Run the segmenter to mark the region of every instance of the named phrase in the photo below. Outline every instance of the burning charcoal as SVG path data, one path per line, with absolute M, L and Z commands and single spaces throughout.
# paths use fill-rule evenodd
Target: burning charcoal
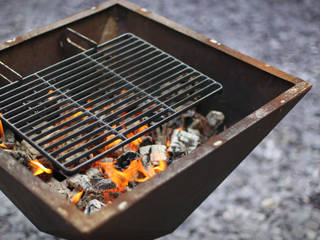
M 121 155 L 116 161 L 115 167 L 119 170 L 122 170 L 126 168 L 130 165 L 131 161 L 139 158 L 139 155 L 135 152 L 130 151 Z
M 218 127 L 222 124 L 225 118 L 224 114 L 222 112 L 216 111 L 211 111 L 207 114 L 206 118 L 208 122 L 210 127 L 215 131 L 216 131 Z
M 164 145 L 153 145 L 151 146 L 150 159 L 152 163 L 158 163 L 160 159 L 165 161 L 167 160 L 166 153 L 166 146 Z
M 91 182 L 94 188 L 98 190 L 103 191 L 111 189 L 116 188 L 116 186 L 112 181 L 112 180 L 108 178 L 106 179 L 107 178 L 104 178 L 100 179 L 92 179 Z
M 99 211 L 103 206 L 104 208 L 105 204 L 95 199 L 94 199 L 90 201 L 89 201 L 86 207 L 85 206 L 85 210 L 84 213 L 88 215 L 93 214 L 93 213 Z
M 148 146 L 140 147 L 139 151 L 140 153 L 142 162 L 145 168 L 147 168 L 150 164 L 151 163 L 156 163 L 160 160 L 167 160 L 166 153 L 166 146 L 164 145 L 150 145 Z
M 81 174 L 77 174 L 67 179 L 66 181 L 69 187 L 79 190 L 87 190 L 92 189 L 92 185 L 91 185 L 89 177 L 86 175 Z
M 168 151 L 174 154 L 177 154 L 188 153 L 192 151 L 198 146 L 200 142 L 200 138 L 199 135 L 195 134 L 195 132 L 191 133 L 183 130 L 175 129 L 172 135 L 171 139 L 171 143 L 169 148 Z

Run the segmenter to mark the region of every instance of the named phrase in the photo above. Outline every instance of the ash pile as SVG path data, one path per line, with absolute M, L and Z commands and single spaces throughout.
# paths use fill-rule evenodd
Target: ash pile
M 4 129 L 1 122 L 0 131 L 2 140 L 0 146 L 2 150 L 9 153 L 20 163 L 26 166 L 36 176 L 40 178 L 47 183 L 50 189 L 57 192 L 70 201 L 86 214 L 90 215 L 98 211 L 103 207 L 109 204 L 121 194 L 131 191 L 138 184 L 146 181 L 158 173 L 164 171 L 168 165 L 193 151 L 201 144 L 224 128 L 223 123 L 225 117 L 224 114 L 218 111 L 210 111 L 205 117 L 194 110 L 189 110 L 178 118 L 171 121 L 143 136 L 135 140 L 122 148 L 117 150 L 104 159 L 94 162 L 91 166 L 84 169 L 71 177 L 66 177 L 59 173 L 49 161 L 42 157 L 40 153 L 24 140 L 10 131 L 10 129 Z

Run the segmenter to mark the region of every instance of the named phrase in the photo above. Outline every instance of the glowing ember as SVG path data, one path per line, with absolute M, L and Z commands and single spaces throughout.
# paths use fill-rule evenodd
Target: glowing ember
M 47 168 L 44 166 L 43 165 L 40 161 L 36 160 L 29 160 L 29 164 L 31 167 L 33 171 L 33 175 L 35 176 L 39 175 L 43 173 L 51 174 L 52 172 L 52 170 L 48 168 Z
M 111 105 L 108 105 L 102 108 L 105 110 L 111 107 Z M 114 110 L 111 110 L 111 113 L 114 113 Z
M 80 200 L 84 192 L 84 190 L 83 190 L 79 192 L 74 195 L 73 196 L 71 199 L 72 204 L 74 204 L 74 205 L 78 203 Z
M 103 152 L 115 146 L 121 142 L 123 141 L 121 139 L 117 139 L 113 141 L 109 144 L 98 150 L 101 152 Z M 108 141 L 114 138 L 115 136 L 116 135 L 112 134 L 108 136 L 104 139 L 104 141 Z
M 50 100 L 51 100 L 55 97 L 53 96 L 51 96 L 47 99 Z M 48 93 L 49 94 L 53 92 L 53 90 L 49 90 Z

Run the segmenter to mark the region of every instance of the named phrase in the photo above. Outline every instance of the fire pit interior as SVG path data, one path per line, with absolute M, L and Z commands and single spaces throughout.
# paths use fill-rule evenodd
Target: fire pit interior
M 29 167 L 36 176 L 40 175 L 43 180 L 86 213 L 91 214 L 107 204 L 120 194 L 131 190 L 136 183 L 146 181 L 165 168 L 175 159 L 189 153 L 215 133 L 224 118 L 223 113 L 211 111 L 206 118 L 191 108 L 222 88 L 220 84 L 186 65 L 136 36 L 127 33 L 100 45 L 69 28 L 60 43 L 64 49 L 67 43 L 80 52 L 72 57 L 19 80 L 11 83 L 0 89 L 0 107 L 1 117 L 6 124 L 0 124 L 0 131 L 2 139 L 1 147 L 23 164 Z M 87 42 L 92 48 L 85 50 L 68 37 L 68 33 Z M 59 175 L 58 170 L 67 175 L 79 174 L 70 178 Z M 174 118 L 182 114 L 181 119 Z M 51 173 L 55 180 L 50 178 Z
M 40 230 L 69 239 L 116 239 L 129 238 L 152 239 L 173 231 L 224 179 L 269 132 L 303 96 L 311 88 L 310 84 L 232 50 L 221 44 L 191 31 L 135 5 L 124 1 L 111 1 L 49 26 L 0 45 L 0 71 L 1 95 L 2 123 L 0 129 L 2 139 L 0 155 L 0 188 Z M 130 61 L 122 62 L 119 55 Z

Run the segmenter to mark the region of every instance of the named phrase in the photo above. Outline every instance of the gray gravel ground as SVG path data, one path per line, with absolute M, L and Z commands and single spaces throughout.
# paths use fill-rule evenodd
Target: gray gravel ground
M 215 0 L 134 0 L 132 1 L 181 24 L 227 45 L 244 53 L 313 83 L 313 90 L 294 109 L 228 178 L 176 231 L 162 239 L 223 239 L 230 240 L 251 239 L 264 240 L 299 239 L 320 240 L 320 112 L 320 30 L 320 0 L 268 0 L 262 1 L 250 0 L 219 1 Z M 0 0 L 0 42 L 50 23 L 90 7 L 102 1 L 76 0 L 63 1 L 37 0 L 18 0 L 10 1 Z M 37 239 L 58 239 L 39 232 L 0 191 L 0 240 Z

